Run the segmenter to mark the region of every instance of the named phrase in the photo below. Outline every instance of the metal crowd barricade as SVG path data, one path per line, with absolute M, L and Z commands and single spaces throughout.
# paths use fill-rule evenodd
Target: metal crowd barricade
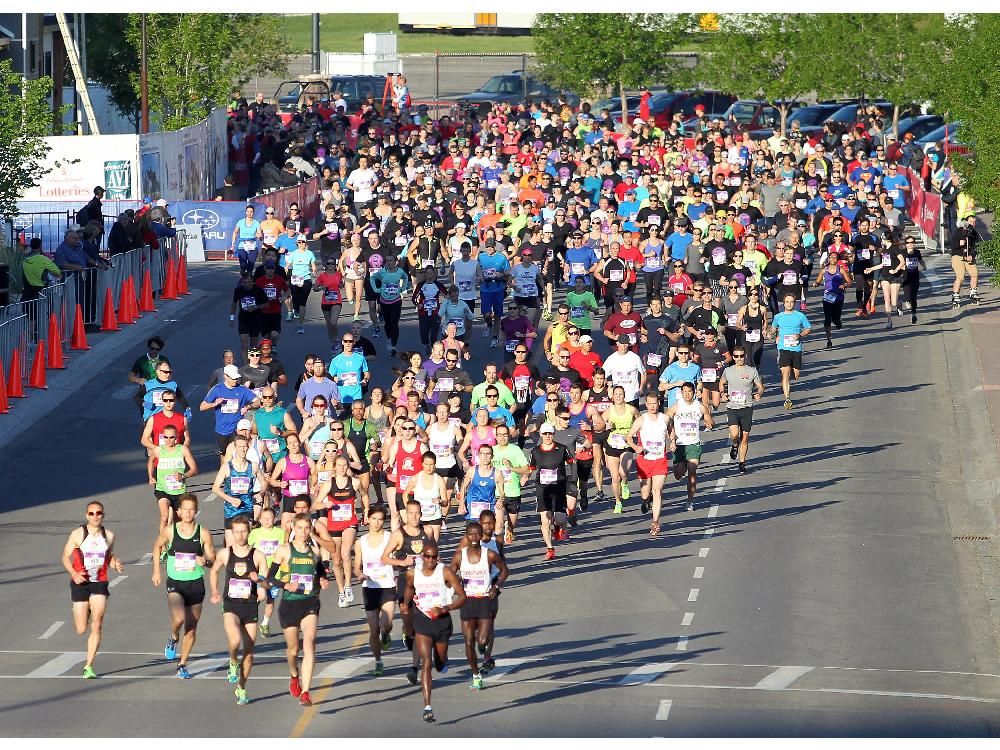
M 5 368 L 9 367 L 15 348 L 19 351 L 22 373 L 26 372 L 26 364 L 29 360 L 29 351 L 33 354 L 33 345 L 30 349 L 29 319 L 27 313 L 15 309 L 17 305 L 12 305 L 0 310 L 0 366 Z

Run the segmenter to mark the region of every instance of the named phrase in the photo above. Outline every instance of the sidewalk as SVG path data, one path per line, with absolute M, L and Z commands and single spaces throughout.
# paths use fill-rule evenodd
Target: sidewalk
M 157 312 L 143 314 L 134 324 L 122 326 L 118 332 L 88 334 L 89 351 L 69 352 L 66 370 L 46 370 L 47 390 L 26 389 L 27 399 L 10 399 L 10 412 L 0 415 L 0 447 L 7 444 L 65 402 L 97 374 L 126 352 L 135 351 L 137 356 L 142 353 L 147 339 L 161 332 L 164 326 L 187 315 L 211 293 L 191 287 L 190 294 L 173 301 L 157 300 Z M 31 363 L 23 363 L 26 372 Z

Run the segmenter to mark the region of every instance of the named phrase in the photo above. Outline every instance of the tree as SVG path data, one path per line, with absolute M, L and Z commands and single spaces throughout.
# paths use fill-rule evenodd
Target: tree
M 605 13 L 601 14 L 563 13 L 537 13 L 532 33 L 538 57 L 541 77 L 553 84 L 586 96 L 617 86 L 622 100 L 623 124 L 628 125 L 625 89 L 671 80 L 676 83 L 684 74 L 680 63 L 669 55 L 692 29 L 697 29 L 697 18 L 688 14 Z
M 117 111 L 138 126 L 140 102 L 130 77 L 138 62 L 138 55 L 125 40 L 129 19 L 127 14 L 87 14 L 87 75 L 108 90 L 110 99 Z
M 167 131 L 193 124 L 207 117 L 213 108 L 226 102 L 234 86 L 240 86 L 256 74 L 280 72 L 286 69 L 288 50 L 280 15 L 190 13 L 186 14 L 146 14 L 148 87 L 151 114 Z M 130 14 L 126 37 L 133 51 L 134 58 L 129 77 L 134 91 L 138 94 L 140 85 L 138 63 L 141 46 L 140 14 Z
M 809 94 L 823 89 L 826 57 L 817 42 L 819 38 L 814 31 L 816 16 L 809 14 L 725 14 L 719 20 L 720 33 L 710 35 L 696 73 L 705 84 L 742 98 L 759 98 L 774 103 L 780 111 L 780 134 L 785 135 L 788 112 L 792 102 Z
M 47 97 L 52 92 L 52 78 L 26 79 L 14 72 L 10 60 L 0 60 L 0 215 L 10 219 L 18 215 L 17 202 L 26 190 L 37 185 L 44 172 L 43 164 L 50 148 L 43 138 L 51 134 L 53 115 Z

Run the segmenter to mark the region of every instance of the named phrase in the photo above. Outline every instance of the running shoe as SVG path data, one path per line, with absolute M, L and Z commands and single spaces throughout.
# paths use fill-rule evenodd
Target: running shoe
M 622 507 L 622 505 L 620 501 L 616 501 L 613 511 L 614 514 L 620 514 L 623 512 Z
M 491 332 L 490 327 L 488 327 L 484 330 L 483 334 L 483 338 L 490 338 L 491 334 Z
M 605 502 L 609 500 L 608 496 L 604 493 L 603 489 L 599 489 L 595 497 L 595 501 L 600 502 Z
M 422 717 L 424 722 L 431 723 L 435 723 L 435 719 L 432 708 L 428 706 L 423 711 Z
M 408 635 L 404 634 L 402 639 L 405 648 L 409 651 L 413 652 L 414 641 L 413 637 Z
M 382 635 L 381 642 L 381 648 L 384 650 L 389 648 L 392 642 L 391 633 L 387 632 Z
M 286 321 L 290 321 L 293 320 L 293 312 L 291 311 L 287 311 L 286 316 Z
M 185 665 L 182 665 L 177 668 L 176 675 L 178 678 L 187 680 L 188 679 L 192 679 L 193 675 L 190 673 Z
M 297 329 L 297 334 L 304 334 L 304 328 L 301 324 Z
M 345 594 L 340 592 L 338 599 L 338 608 L 346 608 L 348 605 Z
M 416 685 L 418 681 L 418 671 L 416 667 L 412 667 L 407 671 L 406 678 L 411 685 Z
M 791 399 L 786 398 L 783 405 L 784 405 L 785 410 L 791 410 L 792 408 L 792 403 Z
M 379 338 L 381 334 L 380 335 L 380 330 L 378 326 L 375 326 L 372 335 L 373 338 Z
M 171 661 L 177 658 L 176 649 L 178 641 L 171 636 L 167 641 L 164 650 L 164 656 L 166 660 Z
M 729 455 L 731 460 L 736 460 L 738 453 L 738 445 L 732 445 L 730 451 Z
M 832 340 L 827 340 L 825 349 L 829 349 L 833 348 L 833 345 Z
M 513 544 L 515 540 L 514 530 L 508 525 L 505 531 L 504 538 L 506 544 Z
M 384 675 L 384 665 L 382 660 L 376 660 L 373 671 L 373 677 L 380 677 Z
M 470 686 L 470 690 L 483 690 L 483 679 L 480 673 L 475 675 L 473 675 Z
M 237 705 L 246 705 L 250 702 L 245 688 L 236 688 L 234 692 L 236 697 L 236 701 Z
M 228 666 L 227 679 L 229 683 L 234 684 L 238 683 L 239 677 L 239 667 L 237 663 L 238 662 L 230 661 Z
M 301 706 L 307 707 L 312 706 L 311 698 L 308 691 L 303 691 L 299 697 L 299 702 Z
M 693 502 L 689 500 L 686 504 L 686 509 L 688 512 L 692 512 L 694 510 L 694 506 Z
M 489 673 L 496 665 L 495 660 L 491 657 L 484 660 L 481 666 L 481 674 L 485 675 Z
M 269 624 L 261 623 L 259 626 L 259 631 L 260 635 L 264 638 L 270 638 L 270 633 Z
M 808 308 L 807 309 L 807 304 L 805 301 L 801 301 L 800 304 L 800 309 L 803 313 L 807 312 Z
M 916 315 L 912 315 L 911 318 L 911 323 L 917 323 L 917 317 Z
M 740 462 L 738 468 L 740 473 L 747 473 L 747 465 L 745 461 L 744 462 Z
M 570 534 L 567 528 L 561 528 L 561 536 L 560 541 L 567 542 L 570 538 Z
M 629 499 L 630 495 L 630 491 L 629 484 L 626 480 L 622 480 L 621 485 L 621 496 L 623 500 Z
M 648 500 L 643 500 L 641 503 L 641 514 L 646 515 L 650 510 L 650 504 Z
M 345 595 L 346 601 L 350 604 L 354 602 L 354 597 L 353 590 L 351 586 L 347 586 L 345 589 Z
M 546 560 L 551 560 L 555 559 L 556 555 L 554 548 L 548 548 L 546 551 L 544 556 Z
M 442 518 L 441 525 L 441 532 L 443 532 L 447 531 L 447 525 L 445 519 Z
M 568 512 L 568 521 L 571 527 L 576 528 L 578 525 L 578 519 L 576 514 L 575 509 Z
M 298 676 L 290 677 L 289 684 L 289 692 L 293 698 L 298 698 L 302 692 Z
M 82 677 L 86 679 L 96 679 L 97 675 L 91 665 L 86 665 L 83 669 Z

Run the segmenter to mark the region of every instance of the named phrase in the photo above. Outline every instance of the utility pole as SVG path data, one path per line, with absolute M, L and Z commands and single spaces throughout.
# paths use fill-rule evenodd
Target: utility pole
M 320 14 L 316 13 L 312 15 L 312 73 L 316 74 L 320 73 Z
M 146 23 L 146 13 L 141 13 L 141 50 L 140 93 L 141 119 L 140 130 L 141 134 L 149 134 L 148 90 L 147 65 L 147 46 Z

